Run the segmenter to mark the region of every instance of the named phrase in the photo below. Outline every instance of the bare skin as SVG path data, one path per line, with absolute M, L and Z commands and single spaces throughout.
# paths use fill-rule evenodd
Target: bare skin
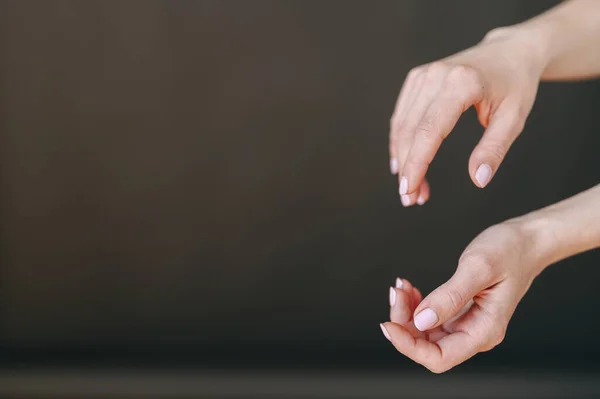
M 444 372 L 468 359 L 477 353 L 487 351 L 502 342 L 509 320 L 534 279 L 548 266 L 565 258 L 600 246 L 600 185 L 578 195 L 548 207 L 488 228 L 472 241 L 462 254 L 456 271 L 450 279 L 423 299 L 420 292 L 407 280 L 397 280 L 396 286 L 390 288 L 390 322 L 382 323 L 382 328 L 398 351 L 436 373 Z
M 430 198 L 430 189 L 425 177 L 428 168 L 444 139 L 449 135 L 462 113 L 474 105 L 485 132 L 469 159 L 468 171 L 474 183 L 482 188 L 489 184 L 513 142 L 521 133 L 534 102 L 540 80 L 576 80 L 600 75 L 600 47 L 597 42 L 600 35 L 600 3 L 596 0 L 570 0 L 533 19 L 517 25 L 494 29 L 477 45 L 447 58 L 417 67 L 410 71 L 401 90 L 390 124 L 390 166 L 392 173 L 398 175 L 399 191 L 404 206 L 423 204 Z
M 474 105 L 485 133 L 469 159 L 469 173 L 474 183 L 482 188 L 489 184 L 510 147 L 521 132 L 534 101 L 540 80 L 581 79 L 600 75 L 600 0 L 570 0 L 529 21 L 514 26 L 492 30 L 480 44 L 448 58 L 414 69 L 404 84 L 391 121 L 390 152 L 392 173 L 399 175 L 399 189 L 403 205 L 423 204 L 431 197 L 425 174 L 440 145 L 465 110 Z M 398 279 L 395 287 L 390 288 L 390 321 L 381 325 L 384 334 L 401 353 L 436 373 L 444 372 L 477 354 L 492 349 L 503 340 L 509 320 L 534 279 L 548 266 L 565 258 L 600 246 L 600 185 L 551 206 L 488 228 L 472 241 L 462 254 L 456 271 L 450 279 L 423 299 L 421 293 L 408 280 Z

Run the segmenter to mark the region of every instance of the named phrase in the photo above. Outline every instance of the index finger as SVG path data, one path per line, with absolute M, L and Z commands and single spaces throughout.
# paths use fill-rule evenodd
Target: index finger
M 472 70 L 461 67 L 455 67 L 447 76 L 442 89 L 437 97 L 427 109 L 416 128 L 413 142 L 406 159 L 403 171 L 403 175 L 407 182 L 407 192 L 412 193 L 420 187 L 428 168 L 440 147 L 442 142 L 452 131 L 461 115 L 472 105 L 480 102 L 483 95 L 483 88 L 479 83 L 475 72 L 466 72 Z

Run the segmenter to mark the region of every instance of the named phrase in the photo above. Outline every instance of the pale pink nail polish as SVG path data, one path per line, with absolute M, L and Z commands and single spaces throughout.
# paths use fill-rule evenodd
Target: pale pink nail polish
M 401 198 L 401 202 L 405 207 L 410 206 L 410 196 L 406 195 L 402 195 Z
M 396 301 L 396 293 L 394 288 L 392 287 L 390 287 L 389 295 L 389 299 L 390 307 L 392 307 L 395 305 Z
M 398 278 L 396 280 L 396 288 L 402 289 L 403 285 L 403 283 L 402 279 Z
M 391 338 L 387 330 L 383 324 L 380 324 L 380 326 L 384 336 L 391 342 Z
M 481 165 L 480 165 L 476 172 L 475 177 L 475 178 L 478 183 L 482 188 L 486 186 L 489 182 L 492 174 L 492 170 L 490 166 L 487 164 L 483 164 Z
M 399 193 L 400 195 L 404 195 L 407 194 L 408 184 L 407 178 L 404 176 L 402 176 L 400 182 L 399 189 Z
M 418 314 L 414 319 L 414 324 L 417 329 L 421 331 L 425 331 L 429 329 L 437 323 L 439 319 L 437 314 L 434 310 L 430 308 L 426 308 Z
M 391 158 L 390 161 L 390 170 L 393 176 L 394 175 L 398 174 L 398 162 L 396 158 Z
M 422 195 L 418 195 L 420 196 L 418 197 L 416 203 L 419 205 L 423 205 L 425 203 L 425 199 Z

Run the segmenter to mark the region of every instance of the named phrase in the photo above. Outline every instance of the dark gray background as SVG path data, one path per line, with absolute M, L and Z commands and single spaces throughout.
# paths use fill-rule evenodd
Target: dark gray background
M 472 109 L 463 117 L 431 166 L 432 199 L 425 207 L 405 209 L 399 203 L 396 181 L 389 175 L 387 150 L 388 120 L 407 70 L 475 44 L 491 28 L 521 21 L 557 3 L 553 1 L 234 1 L 61 1 L 6 0 L 0 3 L 0 342 L 4 360 L 64 361 L 68 359 L 157 362 L 167 359 L 202 364 L 262 364 L 409 365 L 382 337 L 377 323 L 388 319 L 387 289 L 397 276 L 409 278 L 426 293 L 450 277 L 462 250 L 483 228 L 578 193 L 600 181 L 598 105 L 600 82 L 543 84 L 529 121 L 489 188 L 476 190 L 467 174 L 467 158 L 482 132 Z M 600 252 L 592 252 L 565 261 L 541 274 L 517 310 L 504 345 L 475 361 L 493 364 L 583 366 L 592 353 L 600 353 L 597 318 Z

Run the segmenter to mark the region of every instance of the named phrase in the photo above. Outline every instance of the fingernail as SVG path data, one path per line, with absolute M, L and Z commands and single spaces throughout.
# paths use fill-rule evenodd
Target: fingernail
M 396 158 L 392 157 L 390 160 L 390 169 L 392 174 L 395 175 L 398 173 L 398 163 Z
M 390 287 L 389 298 L 390 307 L 392 307 L 395 305 L 396 301 L 396 293 L 394 288 L 392 287 Z
M 426 309 L 420 312 L 414 319 L 414 324 L 417 329 L 421 331 L 426 331 L 437 323 L 439 319 L 438 316 L 434 310 L 430 308 L 426 308 Z
M 405 207 L 410 206 L 410 196 L 408 195 L 402 195 L 401 198 L 401 202 Z
M 381 322 L 380 326 L 384 336 L 391 342 L 391 338 L 387 330 L 383 324 Z
M 480 165 L 476 172 L 475 177 L 475 178 L 478 183 L 482 188 L 486 186 L 488 184 L 491 177 L 492 171 L 491 167 L 487 164 L 483 164 L 481 165 Z
M 422 195 L 418 195 L 420 196 L 418 197 L 416 203 L 419 205 L 423 205 L 425 203 L 425 199 Z
M 407 194 L 408 185 L 407 178 L 404 176 L 402 176 L 400 182 L 399 189 L 399 193 L 400 195 L 404 195 Z
M 403 283 L 402 279 L 398 278 L 396 280 L 396 288 L 402 289 L 403 285 Z

